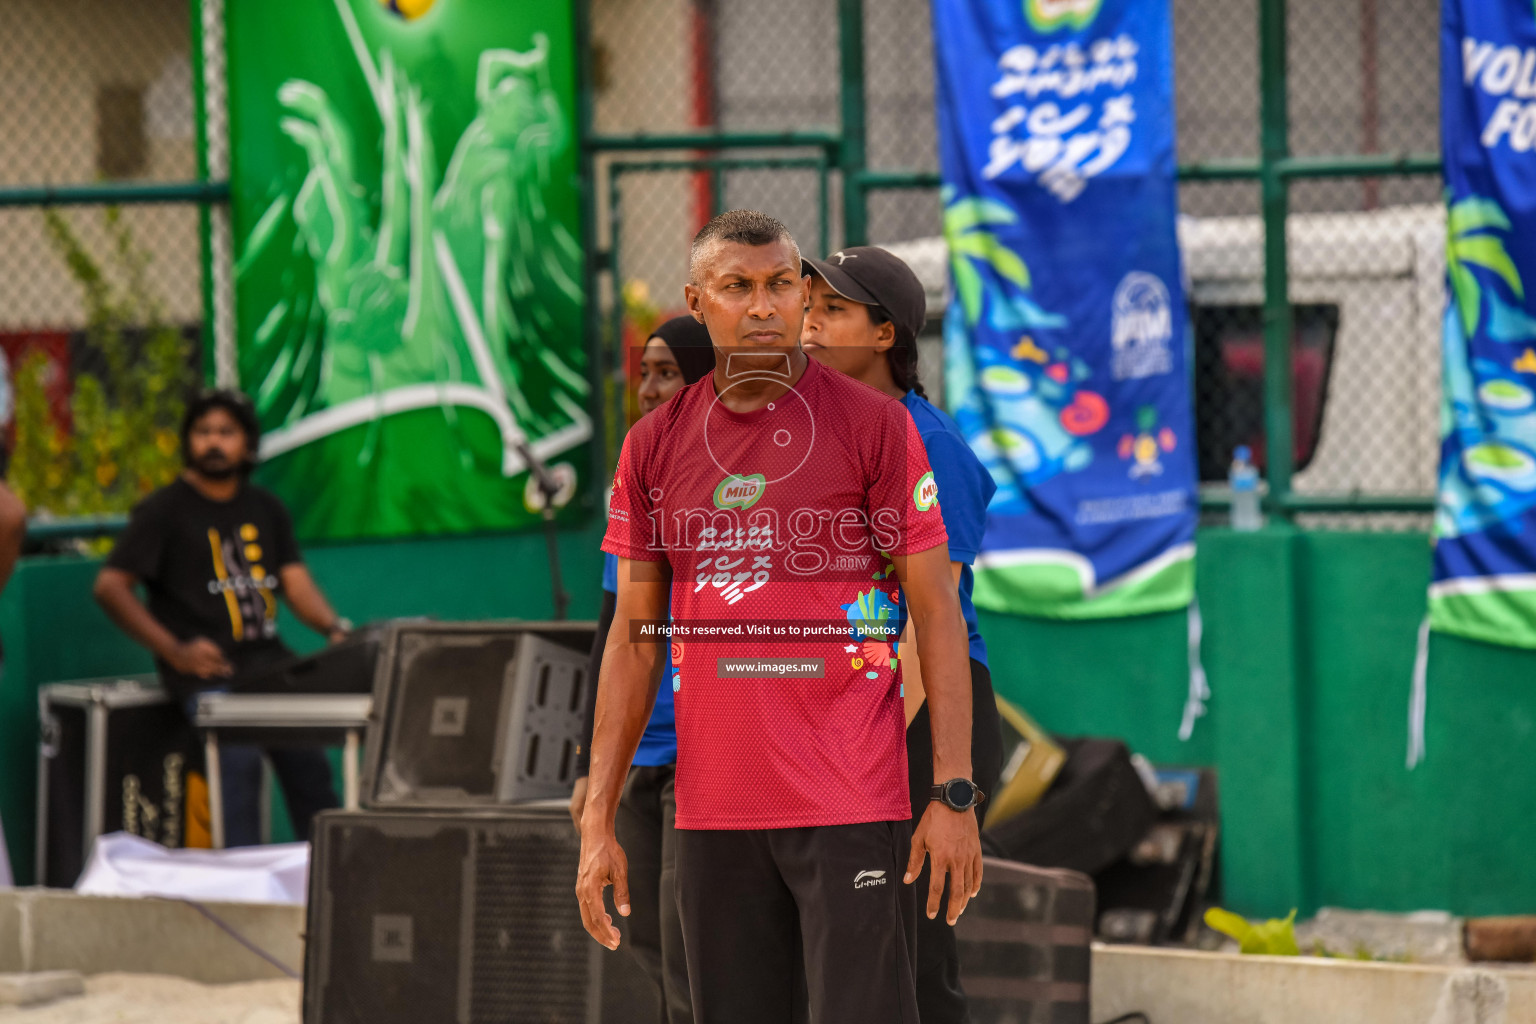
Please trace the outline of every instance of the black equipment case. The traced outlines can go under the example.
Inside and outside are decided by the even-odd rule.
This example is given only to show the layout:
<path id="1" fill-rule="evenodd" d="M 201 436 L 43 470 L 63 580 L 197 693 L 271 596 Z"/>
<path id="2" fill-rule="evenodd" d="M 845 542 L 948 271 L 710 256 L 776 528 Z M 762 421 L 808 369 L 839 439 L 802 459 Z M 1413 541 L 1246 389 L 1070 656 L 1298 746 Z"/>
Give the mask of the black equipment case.
<path id="1" fill-rule="evenodd" d="M 956 924 L 962 984 L 966 992 L 973 1024 L 1020 1024 L 1025 1021 L 1046 1024 L 1089 1024 L 1091 950 L 1094 916 L 1094 886 L 1088 877 L 1070 870 L 1037 868 L 999 859 L 985 858 L 982 889 Z"/>
<path id="2" fill-rule="evenodd" d="M 106 832 L 127 831 L 173 848 L 185 845 L 188 770 L 201 768 L 200 747 L 184 713 L 151 674 L 48 684 L 39 689 L 40 739 L 38 785 L 36 869 L 40 885 L 73 887 L 84 867 L 95 839 Z"/>

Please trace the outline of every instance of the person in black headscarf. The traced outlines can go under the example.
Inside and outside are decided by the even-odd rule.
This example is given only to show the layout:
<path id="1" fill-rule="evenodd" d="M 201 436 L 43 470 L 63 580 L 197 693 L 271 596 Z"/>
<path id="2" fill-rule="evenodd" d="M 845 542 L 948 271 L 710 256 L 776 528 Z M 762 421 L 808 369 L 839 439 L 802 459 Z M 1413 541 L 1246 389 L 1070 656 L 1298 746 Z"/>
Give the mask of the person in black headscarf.
<path id="1" fill-rule="evenodd" d="M 655 706 L 626 780 L 615 824 L 629 863 L 630 911 L 628 948 L 657 987 L 661 1002 L 660 1024 L 690 1024 L 693 1020 L 681 928 L 675 895 L 674 786 L 677 749 L 671 683 L 673 671 L 669 652 Z M 713 374 L 715 354 L 707 329 L 691 316 L 681 316 L 659 325 L 644 345 L 636 391 L 641 417 L 650 414 L 684 388 Z M 605 553 L 603 599 L 589 672 L 590 679 L 599 679 L 603 651 L 616 607 L 617 557 Z M 589 688 L 585 728 L 570 809 L 578 830 L 585 803 L 596 686 Z"/>

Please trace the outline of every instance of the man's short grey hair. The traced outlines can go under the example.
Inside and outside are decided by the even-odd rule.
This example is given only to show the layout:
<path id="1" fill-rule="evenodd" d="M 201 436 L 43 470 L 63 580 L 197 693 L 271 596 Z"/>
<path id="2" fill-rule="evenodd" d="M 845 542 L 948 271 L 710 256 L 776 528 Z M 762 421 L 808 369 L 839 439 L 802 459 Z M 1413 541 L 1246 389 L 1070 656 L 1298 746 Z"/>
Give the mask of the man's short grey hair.
<path id="1" fill-rule="evenodd" d="M 709 221 L 694 237 L 690 253 L 689 282 L 695 284 L 699 283 L 700 275 L 707 267 L 721 243 L 729 243 L 762 246 L 783 242 L 790 248 L 792 263 L 798 273 L 801 257 L 799 248 L 786 226 L 776 218 L 754 210 L 731 210 L 720 214 Z"/>

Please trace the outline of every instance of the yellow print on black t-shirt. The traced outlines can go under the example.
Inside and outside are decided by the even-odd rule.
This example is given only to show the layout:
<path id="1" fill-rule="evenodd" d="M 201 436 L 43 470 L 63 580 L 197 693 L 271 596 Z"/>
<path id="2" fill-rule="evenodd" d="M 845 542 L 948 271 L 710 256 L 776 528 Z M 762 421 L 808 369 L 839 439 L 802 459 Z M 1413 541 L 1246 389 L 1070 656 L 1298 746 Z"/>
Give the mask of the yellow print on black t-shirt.
<path id="1" fill-rule="evenodd" d="M 261 563 L 262 553 L 258 528 L 247 522 L 240 527 L 238 537 L 223 537 L 216 528 L 210 527 L 207 532 L 215 578 L 208 582 L 209 592 L 223 595 L 230 617 L 233 638 L 236 642 L 276 636 L 276 603 L 273 593 L 279 584 L 277 578 L 268 574 Z"/>

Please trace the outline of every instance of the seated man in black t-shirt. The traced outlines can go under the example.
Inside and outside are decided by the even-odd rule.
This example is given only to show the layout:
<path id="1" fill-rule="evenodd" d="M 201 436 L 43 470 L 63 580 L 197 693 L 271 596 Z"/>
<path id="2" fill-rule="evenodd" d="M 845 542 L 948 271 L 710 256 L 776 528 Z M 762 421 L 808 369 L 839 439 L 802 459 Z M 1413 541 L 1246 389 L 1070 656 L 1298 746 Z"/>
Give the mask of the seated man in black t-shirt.
<path id="1" fill-rule="evenodd" d="M 236 391 L 210 389 L 190 403 L 182 426 L 183 473 L 177 480 L 145 497 L 132 511 L 128 525 L 94 583 L 94 595 L 117 625 L 153 653 L 165 688 L 186 704 L 198 690 L 226 687 L 230 678 L 263 669 L 292 655 L 277 636 L 277 596 L 282 596 L 300 621 L 334 641 L 343 638 L 350 624 L 336 615 L 301 560 L 288 511 L 276 496 L 247 482 L 259 441 L 259 426 L 250 400 Z M 296 835 L 307 840 L 313 814 L 338 805 L 327 759 L 319 749 L 286 747 L 266 750 L 282 788 Z M 254 845 L 259 842 L 261 750 L 225 744 L 220 751 L 226 846 Z M 133 591 L 141 583 L 148 595 L 147 606 Z"/>

